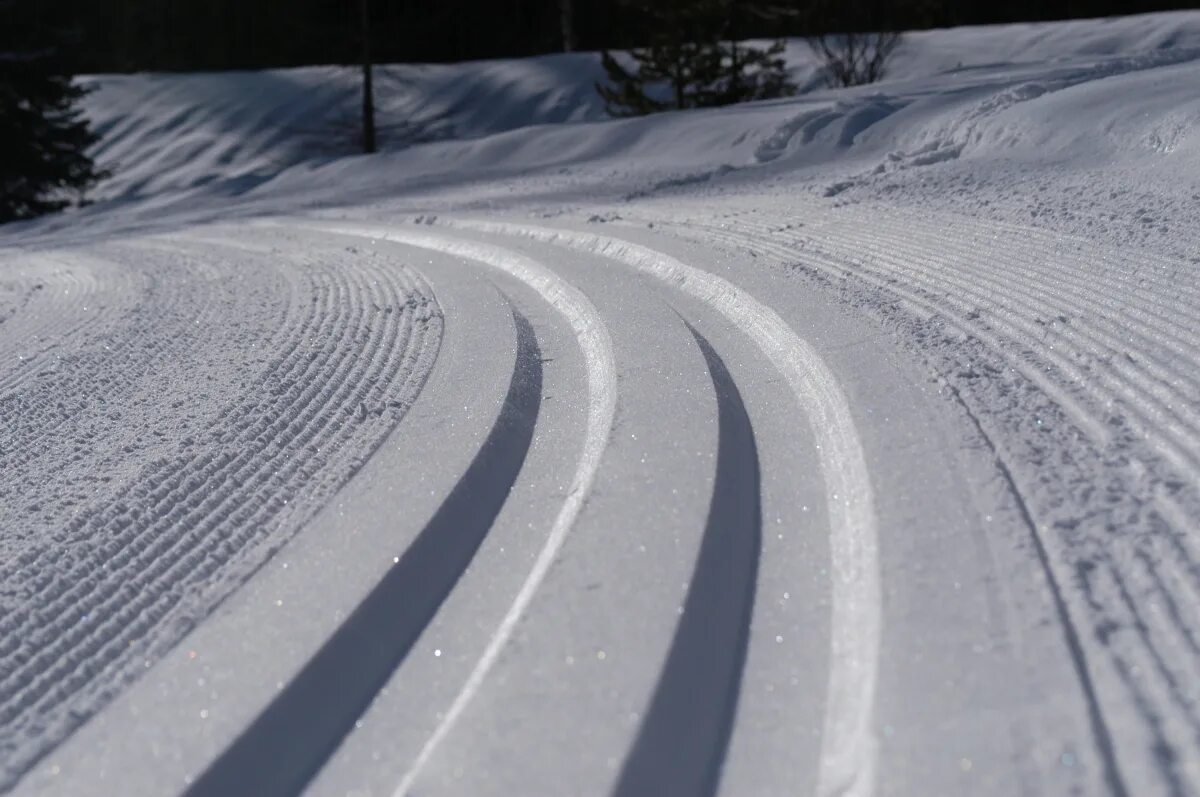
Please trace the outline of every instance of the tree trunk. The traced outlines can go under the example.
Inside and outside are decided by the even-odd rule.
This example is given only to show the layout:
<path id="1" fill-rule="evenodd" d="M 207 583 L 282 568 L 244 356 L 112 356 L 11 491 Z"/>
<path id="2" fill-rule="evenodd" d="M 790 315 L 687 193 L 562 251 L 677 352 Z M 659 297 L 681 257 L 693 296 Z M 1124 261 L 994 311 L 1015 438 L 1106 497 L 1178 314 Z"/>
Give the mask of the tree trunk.
<path id="1" fill-rule="evenodd" d="M 574 27 L 574 0 L 559 0 L 561 30 L 562 36 L 563 52 L 571 52 L 575 50 L 577 46 L 576 35 Z"/>
<path id="2" fill-rule="evenodd" d="M 741 98 L 741 87 L 742 67 L 739 62 L 737 21 L 738 4 L 735 0 L 729 4 L 726 26 L 726 34 L 729 38 L 730 46 L 730 65 L 729 80 L 726 90 L 728 95 L 727 100 L 731 102 L 739 102 Z"/>
<path id="3" fill-rule="evenodd" d="M 685 76 L 687 67 L 686 61 L 682 54 L 676 55 L 674 74 L 672 77 L 672 82 L 675 98 L 675 108 L 681 110 L 684 108 L 686 84 Z"/>
<path id="4" fill-rule="evenodd" d="M 370 154 L 376 152 L 376 136 L 373 93 L 372 66 L 370 46 L 369 0 L 360 0 L 361 33 L 362 42 L 362 144 L 364 153 Z"/>

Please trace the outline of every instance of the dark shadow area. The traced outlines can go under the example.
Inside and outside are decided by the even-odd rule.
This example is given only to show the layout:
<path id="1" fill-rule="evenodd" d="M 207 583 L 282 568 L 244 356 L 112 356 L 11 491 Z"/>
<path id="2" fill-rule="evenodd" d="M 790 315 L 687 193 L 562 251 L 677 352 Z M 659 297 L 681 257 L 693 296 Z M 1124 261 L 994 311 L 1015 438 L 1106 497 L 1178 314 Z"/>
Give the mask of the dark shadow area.
<path id="1" fill-rule="evenodd" d="M 42 21 L 53 18 L 77 28 L 82 39 L 71 51 L 70 69 L 76 72 L 193 71 L 357 63 L 360 55 L 359 2 L 322 0 L 62 0 L 52 3 L 23 1 L 18 10 L 24 18 Z M 508 0 L 499 3 L 476 0 L 368 0 L 372 23 L 370 46 L 376 62 L 445 62 L 577 50 L 620 49 L 645 45 L 652 31 L 645 12 L 667 5 L 661 0 Z M 904 30 L 974 24 L 1109 16 L 1195 7 L 1185 0 L 960 0 L 784 0 L 763 5 L 787 13 L 761 18 L 743 33 L 746 39 L 876 30 Z M 570 12 L 573 35 L 565 42 L 562 21 L 564 5 Z"/>

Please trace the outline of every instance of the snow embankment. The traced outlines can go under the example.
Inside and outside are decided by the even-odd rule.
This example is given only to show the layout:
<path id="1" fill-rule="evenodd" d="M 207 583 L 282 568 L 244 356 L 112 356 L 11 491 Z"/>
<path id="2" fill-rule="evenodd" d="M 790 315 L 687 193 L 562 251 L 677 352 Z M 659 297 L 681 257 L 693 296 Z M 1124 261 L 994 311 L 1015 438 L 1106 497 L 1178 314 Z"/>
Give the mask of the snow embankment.
<path id="1" fill-rule="evenodd" d="M 279 189 L 384 190 L 449 175 L 468 179 L 603 162 L 606 181 L 625 175 L 633 192 L 676 182 L 702 182 L 736 169 L 773 162 L 802 167 L 866 157 L 865 172 L 874 175 L 983 153 L 1019 156 L 1024 148 L 1039 158 L 1054 150 L 1110 159 L 1114 148 L 1167 152 L 1183 147 L 1197 114 L 1189 109 L 1191 78 L 1140 80 L 1127 74 L 1194 60 L 1200 53 L 1200 13 L 1183 12 L 1108 19 L 950 29 L 910 33 L 896 54 L 887 81 L 849 91 L 823 90 L 818 68 L 803 40 L 789 42 L 788 57 L 802 94 L 793 99 L 710 111 L 582 126 L 561 123 L 603 121 L 607 116 L 593 85 L 604 76 L 594 52 L 443 65 L 394 65 L 377 67 L 377 104 L 385 157 L 368 162 L 353 157 L 359 110 L 359 76 L 355 68 L 330 66 L 268 71 L 175 75 L 94 76 L 87 110 L 102 138 L 94 154 L 114 175 L 95 192 L 102 199 L 206 193 L 227 197 L 250 193 L 291 169 Z M 1125 75 L 1121 95 L 1135 105 L 1105 103 L 1078 91 L 1065 103 L 1048 102 L 1045 96 L 1068 86 Z M 846 175 L 838 173 L 831 190 L 843 191 Z"/>

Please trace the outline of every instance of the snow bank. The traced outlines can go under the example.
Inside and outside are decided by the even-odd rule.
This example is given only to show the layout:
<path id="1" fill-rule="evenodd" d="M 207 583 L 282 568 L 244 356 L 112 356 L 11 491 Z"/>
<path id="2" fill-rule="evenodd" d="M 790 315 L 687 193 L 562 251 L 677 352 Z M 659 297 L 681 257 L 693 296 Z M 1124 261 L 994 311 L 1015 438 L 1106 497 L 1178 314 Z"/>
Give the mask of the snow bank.
<path id="1" fill-rule="evenodd" d="M 820 76 L 804 41 L 790 42 L 789 59 L 803 94 L 786 100 L 609 122 L 592 85 L 602 76 L 595 53 L 585 53 L 444 65 L 398 65 L 379 68 L 377 99 L 385 155 L 368 159 L 354 157 L 359 75 L 349 67 L 316 67 L 248 73 L 98 76 L 87 107 L 102 137 L 95 154 L 114 174 L 97 192 L 99 199 L 147 199 L 159 205 L 189 196 L 274 198 L 276 204 L 302 191 L 306 204 L 394 194 L 405 189 L 540 175 L 539 190 L 588 192 L 595 183 L 630 195 L 708 181 L 748 169 L 756 181 L 783 170 L 807 170 L 817 177 L 817 189 L 831 195 L 911 169 L 970 158 L 1055 159 L 1112 163 L 1116 160 L 1195 163 L 1196 143 L 1188 136 L 1200 114 L 1194 95 L 1200 46 L 1200 12 L 1176 12 L 1110 19 L 949 29 L 912 33 L 898 51 L 887 81 L 851 90 L 820 89 Z"/>
<path id="2" fill-rule="evenodd" d="M 104 75 L 87 79 L 97 90 L 87 98 L 87 111 L 102 138 L 94 153 L 114 174 L 98 192 L 101 197 L 138 196 L 199 187 L 215 181 L 235 181 L 228 188 L 243 190 L 297 162 L 326 160 L 356 153 L 360 105 L 360 72 L 350 67 L 325 66 L 265 71 L 187 74 Z M 442 65 L 384 65 L 376 68 L 376 101 L 381 143 L 384 149 L 398 149 L 427 141 L 474 138 L 527 125 L 602 119 L 605 113 L 592 85 L 603 73 L 592 53 L 515 60 Z"/>

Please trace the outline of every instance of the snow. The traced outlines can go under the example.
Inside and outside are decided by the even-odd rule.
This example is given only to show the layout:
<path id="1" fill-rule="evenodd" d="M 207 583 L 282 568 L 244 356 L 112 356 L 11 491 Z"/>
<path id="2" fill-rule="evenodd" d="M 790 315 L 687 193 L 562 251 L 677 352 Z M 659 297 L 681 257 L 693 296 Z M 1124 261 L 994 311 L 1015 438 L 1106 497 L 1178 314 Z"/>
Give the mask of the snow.
<path id="1" fill-rule="evenodd" d="M 752 119 L 736 122 L 748 109 L 730 109 L 703 126 L 688 118 L 677 129 L 662 117 L 583 129 L 560 123 L 593 122 L 606 116 L 593 84 L 604 77 L 594 53 L 584 53 L 443 65 L 387 65 L 376 67 L 376 95 L 383 146 L 392 150 L 427 141 L 475 142 L 441 147 L 421 147 L 418 154 L 389 156 L 389 168 L 343 156 L 356 150 L 360 73 L 353 67 L 315 67 L 247 73 L 99 76 L 86 81 L 97 90 L 87 99 L 90 118 L 104 137 L 95 154 L 115 174 L 96 194 L 102 198 L 156 197 L 201 188 L 224 197 L 249 192 L 283 172 L 278 192 L 298 182 L 319 185 L 312 169 L 325 177 L 352 180 L 360 191 L 395 183 L 388 175 L 445 174 L 448 161 L 465 174 L 489 167 L 517 173 L 603 159 L 674 160 L 681 166 L 743 165 L 746 149 L 733 142 L 763 134 L 784 107 L 795 108 L 852 96 L 857 112 L 847 124 L 837 123 L 815 140 L 848 143 L 879 118 L 917 99 L 945 103 L 973 90 L 991 97 L 1000 83 L 1031 93 L 1043 84 L 1096 78 L 1079 71 L 1130 71 L 1139 61 L 1154 64 L 1189 58 L 1200 45 L 1200 28 L 1193 13 L 1182 12 L 1120 19 L 967 28 L 911 33 L 896 53 L 886 82 L 854 92 L 818 93 L 797 101 L 756 106 Z M 897 128 L 870 136 L 893 149 L 918 150 L 915 131 L 927 136 L 932 109 L 921 103 L 918 126 L 897 118 Z M 806 44 L 796 39 L 786 49 L 795 82 L 804 88 L 820 87 L 822 81 Z M 543 125 L 557 126 L 479 141 L 499 133 Z M 1027 72 L 1031 79 L 1029 88 L 1014 79 Z M 961 107 L 946 114 L 960 123 Z M 816 154 L 807 136 L 807 161 Z M 1036 138 L 1024 137 L 1026 144 L 1040 146 Z M 862 113 L 864 103 L 878 110 Z"/>
<path id="2" fill-rule="evenodd" d="M 613 794 L 664 678 L 691 678 L 671 659 L 673 638 L 707 594 L 699 556 L 735 451 L 757 451 L 761 533 L 749 627 L 719 629 L 740 651 L 732 681 L 711 680 L 689 712 L 653 712 L 657 729 L 702 724 L 714 740 L 679 782 L 719 783 L 719 794 L 1187 794 L 1200 790 L 1200 325 L 1200 147 L 1200 12 L 911 33 L 884 82 L 848 90 L 825 90 L 802 41 L 788 44 L 800 96 L 736 107 L 607 121 L 591 85 L 600 76 L 595 54 L 378 69 L 384 153 L 353 155 L 357 73 L 333 67 L 228 74 L 95 76 L 87 108 L 102 135 L 96 155 L 115 172 L 91 207 L 6 229 L 0 256 L 0 489 L 4 666 L 0 670 L 0 787 L 19 794 L 168 793 L 185 790 L 281 693 L 429 526 L 504 414 L 505 388 L 527 364 L 519 317 L 536 335 L 543 393 L 526 459 L 484 539 L 450 591 L 371 703 L 327 759 L 288 763 L 314 794 Z M 730 419 L 731 384 L 749 416 L 753 445 Z"/>

